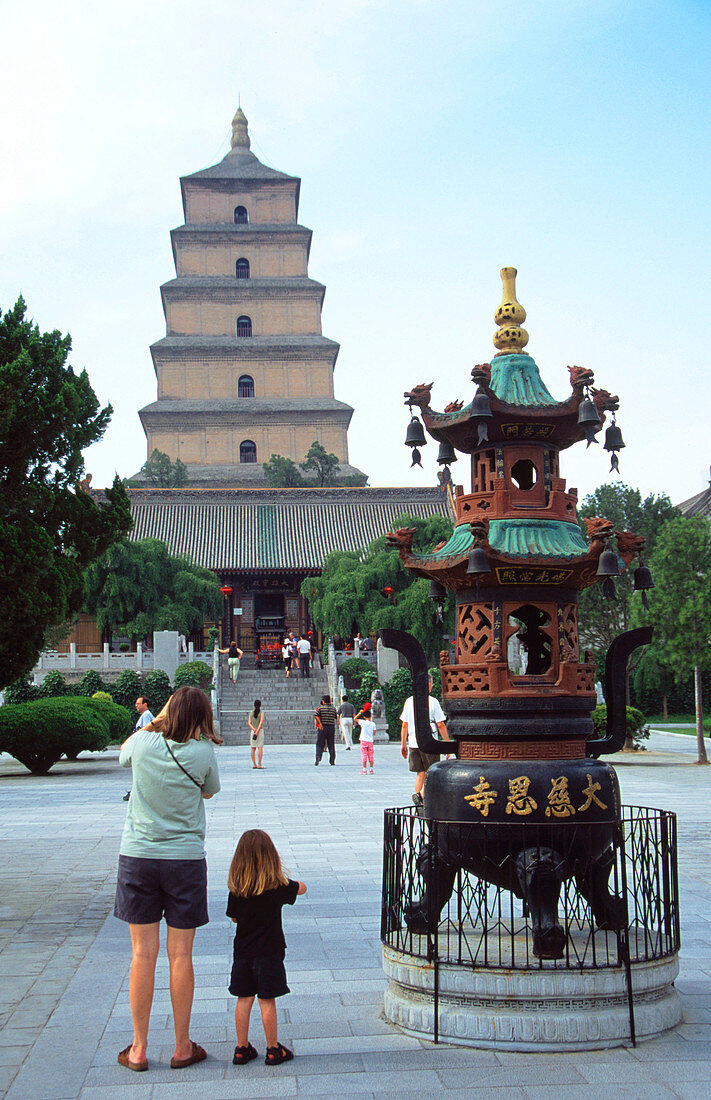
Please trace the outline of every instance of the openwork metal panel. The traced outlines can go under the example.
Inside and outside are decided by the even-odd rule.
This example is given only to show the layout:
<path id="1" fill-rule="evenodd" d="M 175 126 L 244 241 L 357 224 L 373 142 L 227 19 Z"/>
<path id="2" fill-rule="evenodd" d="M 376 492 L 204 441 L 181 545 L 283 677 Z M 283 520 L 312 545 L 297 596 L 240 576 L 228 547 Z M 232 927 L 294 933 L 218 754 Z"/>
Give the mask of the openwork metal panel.
<path id="1" fill-rule="evenodd" d="M 458 868 L 453 893 L 436 920 L 437 897 L 432 898 L 433 916 L 426 933 L 410 931 L 406 920 L 409 908 L 421 898 L 428 862 L 473 841 L 478 845 L 478 858 L 490 858 L 493 875 L 521 851 L 519 826 L 496 823 L 495 832 L 479 827 L 475 834 L 471 822 L 447 822 L 423 819 L 410 807 L 385 811 L 381 939 L 389 948 L 431 961 L 495 969 L 592 969 L 621 966 L 664 958 L 677 952 L 680 943 L 675 814 L 641 807 L 622 807 L 622 820 L 611 843 L 609 891 L 624 902 L 625 918 L 618 929 L 598 928 L 585 895 L 590 893 L 586 876 L 593 869 L 572 861 L 572 853 L 585 847 L 586 831 L 591 830 L 591 848 L 596 826 L 570 821 L 556 822 L 556 846 L 560 852 L 559 876 L 561 884 L 558 917 L 566 933 L 566 950 L 562 959 L 540 959 L 534 956 L 532 930 L 525 902 L 509 890 Z M 525 844 L 531 852 L 550 848 L 550 829 L 531 826 Z M 487 833 L 493 840 L 487 854 Z"/>

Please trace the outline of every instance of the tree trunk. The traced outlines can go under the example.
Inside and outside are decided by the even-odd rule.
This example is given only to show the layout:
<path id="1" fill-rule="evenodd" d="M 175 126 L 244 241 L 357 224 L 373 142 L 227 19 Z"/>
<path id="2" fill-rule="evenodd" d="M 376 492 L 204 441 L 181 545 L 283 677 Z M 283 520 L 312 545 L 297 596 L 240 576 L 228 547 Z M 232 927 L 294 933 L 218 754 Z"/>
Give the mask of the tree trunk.
<path id="1" fill-rule="evenodd" d="M 701 670 L 697 664 L 694 669 L 695 689 L 695 705 L 698 758 L 697 763 L 702 764 L 707 764 L 709 763 L 705 747 L 704 739 Z"/>
<path id="2" fill-rule="evenodd" d="M 662 704 L 662 717 L 665 722 L 668 718 L 668 697 L 665 691 L 663 695 Z"/>

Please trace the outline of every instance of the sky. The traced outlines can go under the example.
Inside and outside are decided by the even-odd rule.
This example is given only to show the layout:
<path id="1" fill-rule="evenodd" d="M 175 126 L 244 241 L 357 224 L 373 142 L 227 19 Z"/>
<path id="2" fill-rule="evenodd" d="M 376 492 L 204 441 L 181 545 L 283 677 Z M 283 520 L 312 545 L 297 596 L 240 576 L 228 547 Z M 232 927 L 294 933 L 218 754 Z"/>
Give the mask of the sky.
<path id="1" fill-rule="evenodd" d="M 410 468 L 403 393 L 416 384 L 433 382 L 432 407 L 472 398 L 471 367 L 492 357 L 493 314 L 501 300 L 500 267 L 515 266 L 531 354 L 556 399 L 569 396 L 568 364 L 590 367 L 598 385 L 620 396 L 621 480 L 647 493 L 667 493 L 675 504 L 705 489 L 709 481 L 711 392 L 705 324 L 709 310 L 711 7 L 706 0 L 518 0 L 514 6 L 495 0 L 265 0 L 121 0 L 0 2 L 0 101 L 3 120 L 0 189 L 0 311 L 23 295 L 38 326 L 72 334 L 72 366 L 86 368 L 96 393 L 115 410 L 105 437 L 85 454 L 95 488 L 136 472 L 147 457 L 137 410 L 155 399 L 156 383 L 148 346 L 166 334 L 158 286 L 175 275 L 168 231 L 183 222 L 179 177 L 216 163 L 227 151 L 238 95 L 249 122 L 252 149 L 264 163 L 302 179 L 300 221 L 314 231 L 308 274 L 327 285 L 322 332 L 342 345 L 335 373 L 336 396 L 355 409 L 349 434 L 350 460 L 377 485 L 435 485 L 437 444 L 423 448 L 423 470 Z M 562 455 L 562 474 L 583 496 L 613 478 L 603 446 L 579 444 Z M 454 480 L 470 486 L 464 457 L 452 469 Z"/>

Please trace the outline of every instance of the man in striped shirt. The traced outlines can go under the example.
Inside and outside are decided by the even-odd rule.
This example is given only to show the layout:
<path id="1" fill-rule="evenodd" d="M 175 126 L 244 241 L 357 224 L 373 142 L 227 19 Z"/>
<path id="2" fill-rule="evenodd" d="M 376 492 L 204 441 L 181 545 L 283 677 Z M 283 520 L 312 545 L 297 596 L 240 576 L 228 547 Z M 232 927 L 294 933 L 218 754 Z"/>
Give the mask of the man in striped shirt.
<path id="1" fill-rule="evenodd" d="M 315 715 L 315 722 L 317 734 L 315 766 L 319 765 L 326 747 L 328 745 L 330 764 L 335 766 L 335 727 L 338 713 L 332 703 L 329 695 L 324 695 Z"/>

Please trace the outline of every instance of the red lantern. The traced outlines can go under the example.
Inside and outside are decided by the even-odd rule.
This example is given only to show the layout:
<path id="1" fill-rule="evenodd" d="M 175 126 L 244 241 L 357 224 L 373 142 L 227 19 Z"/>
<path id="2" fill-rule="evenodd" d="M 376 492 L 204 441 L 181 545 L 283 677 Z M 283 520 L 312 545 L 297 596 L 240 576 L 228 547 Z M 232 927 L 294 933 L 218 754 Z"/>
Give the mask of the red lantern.
<path id="1" fill-rule="evenodd" d="M 224 586 L 220 588 L 220 592 L 226 597 L 232 594 L 233 589 L 229 586 Z"/>
<path id="2" fill-rule="evenodd" d="M 384 587 L 383 592 L 385 596 L 389 598 L 393 593 L 393 587 L 388 585 Z"/>

